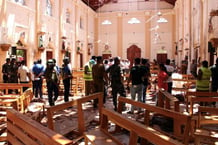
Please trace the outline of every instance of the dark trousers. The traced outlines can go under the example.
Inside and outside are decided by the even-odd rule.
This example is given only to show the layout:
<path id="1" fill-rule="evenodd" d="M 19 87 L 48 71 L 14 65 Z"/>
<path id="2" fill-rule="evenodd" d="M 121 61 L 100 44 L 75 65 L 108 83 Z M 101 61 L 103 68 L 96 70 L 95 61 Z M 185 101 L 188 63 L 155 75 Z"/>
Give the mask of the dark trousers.
<path id="1" fill-rule="evenodd" d="M 147 89 L 147 85 L 144 85 L 143 90 L 142 102 L 145 103 L 146 101 L 146 95 Z"/>
<path id="2" fill-rule="evenodd" d="M 23 87 L 23 92 L 27 90 L 29 88 L 27 87 Z M 19 82 L 24 84 L 25 83 L 30 83 L 28 82 Z"/>
<path id="3" fill-rule="evenodd" d="M 69 101 L 69 97 L 70 85 L 70 78 L 65 79 L 63 80 L 64 88 L 64 101 L 67 102 Z"/>
<path id="4" fill-rule="evenodd" d="M 38 80 L 34 80 L 33 83 L 33 91 L 36 99 L 37 97 L 38 99 L 38 95 L 41 99 L 42 97 L 42 83 L 43 83 L 42 79 Z"/>
<path id="5" fill-rule="evenodd" d="M 120 96 L 125 97 L 126 97 L 126 94 L 123 84 L 112 84 L 111 88 L 112 86 L 112 92 L 113 100 L 114 110 L 117 110 L 117 95 L 119 92 Z"/>
<path id="6" fill-rule="evenodd" d="M 50 106 L 54 106 L 55 105 L 54 102 L 58 97 L 58 84 L 52 81 L 48 81 L 47 84 L 48 98 L 49 104 Z M 54 96 L 55 96 L 53 99 L 53 93 L 54 91 Z"/>
<path id="7" fill-rule="evenodd" d="M 171 95 L 172 91 L 172 87 L 173 83 L 172 82 L 168 82 L 168 91 Z"/>

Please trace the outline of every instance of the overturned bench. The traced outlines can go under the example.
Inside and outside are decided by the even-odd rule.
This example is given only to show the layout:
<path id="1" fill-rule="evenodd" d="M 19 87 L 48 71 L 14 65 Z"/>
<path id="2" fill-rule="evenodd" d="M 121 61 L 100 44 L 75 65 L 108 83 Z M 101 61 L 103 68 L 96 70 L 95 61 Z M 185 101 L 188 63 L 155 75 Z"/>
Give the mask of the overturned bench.
<path id="1" fill-rule="evenodd" d="M 74 141 L 70 140 L 59 134 L 43 126 L 37 122 L 26 116 L 12 109 L 8 109 L 7 112 L 7 141 L 9 145 L 42 145 L 40 144 L 47 145 L 73 145 L 74 143 Z"/>
<path id="2" fill-rule="evenodd" d="M 111 134 L 110 134 L 108 125 L 109 121 L 130 132 L 129 143 L 127 144 L 132 145 L 137 145 L 138 138 L 140 137 L 146 139 L 155 144 L 160 145 L 181 145 L 183 144 L 155 130 L 150 127 L 149 127 L 125 117 L 118 113 L 114 111 L 104 108 L 102 108 L 101 115 L 102 115 L 102 119 L 101 123 L 100 128 L 91 130 L 87 132 L 84 133 L 85 140 L 85 144 L 88 145 L 88 143 L 90 143 L 94 145 L 123 145 L 123 143 Z"/>

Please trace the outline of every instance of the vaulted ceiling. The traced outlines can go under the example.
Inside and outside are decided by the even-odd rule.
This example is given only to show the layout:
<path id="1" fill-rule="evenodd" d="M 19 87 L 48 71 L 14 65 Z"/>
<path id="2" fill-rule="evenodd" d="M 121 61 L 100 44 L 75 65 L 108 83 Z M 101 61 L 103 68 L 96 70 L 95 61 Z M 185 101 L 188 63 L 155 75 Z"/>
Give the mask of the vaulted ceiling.
<path id="1" fill-rule="evenodd" d="M 118 0 L 81 0 L 89 6 L 95 11 L 100 7 L 101 7 L 106 4 L 111 3 L 118 3 Z M 159 1 L 164 1 L 174 6 L 176 1 L 177 0 L 161 0 Z M 147 1 L 155 1 L 153 0 L 142 0 L 146 2 Z"/>

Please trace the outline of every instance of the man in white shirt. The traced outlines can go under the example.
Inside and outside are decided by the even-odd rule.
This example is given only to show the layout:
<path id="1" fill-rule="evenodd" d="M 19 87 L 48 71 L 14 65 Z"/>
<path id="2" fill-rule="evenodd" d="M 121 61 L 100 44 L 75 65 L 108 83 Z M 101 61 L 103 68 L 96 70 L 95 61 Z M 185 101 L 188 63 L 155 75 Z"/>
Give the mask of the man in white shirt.
<path id="1" fill-rule="evenodd" d="M 18 69 L 18 77 L 20 81 L 20 83 L 30 83 L 28 82 L 32 79 L 31 78 L 29 70 L 25 64 L 26 64 L 24 60 L 22 62 L 21 60 L 21 65 Z M 25 91 L 27 88 L 28 87 L 23 87 L 23 91 Z"/>

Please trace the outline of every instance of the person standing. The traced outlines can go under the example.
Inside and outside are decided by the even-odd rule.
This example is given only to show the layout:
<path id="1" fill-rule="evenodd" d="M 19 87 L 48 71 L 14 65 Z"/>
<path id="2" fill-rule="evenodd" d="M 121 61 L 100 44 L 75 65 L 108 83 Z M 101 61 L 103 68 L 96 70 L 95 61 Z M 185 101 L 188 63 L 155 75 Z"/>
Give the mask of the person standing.
<path id="1" fill-rule="evenodd" d="M 36 64 L 35 62 L 32 68 L 33 78 L 33 90 L 35 98 L 38 98 L 38 95 L 41 99 L 43 98 L 42 95 L 43 95 L 42 92 L 43 79 L 44 71 L 44 67 L 41 63 L 41 59 L 37 60 Z"/>
<path id="2" fill-rule="evenodd" d="M 146 95 L 147 89 L 150 84 L 149 83 L 149 79 L 151 75 L 150 74 L 150 69 L 148 65 L 148 59 L 144 59 L 144 58 L 140 61 L 142 61 L 141 64 L 142 64 L 141 67 L 144 75 L 143 76 L 143 91 L 142 102 L 145 103 L 146 101 Z"/>
<path id="3" fill-rule="evenodd" d="M 9 83 L 10 77 L 10 58 L 6 58 L 6 62 L 7 63 L 3 64 L 2 68 L 3 78 L 3 83 Z"/>
<path id="4" fill-rule="evenodd" d="M 92 67 L 95 63 L 95 60 L 91 59 L 90 59 L 88 63 L 85 64 L 84 69 L 84 73 L 83 77 L 85 81 L 85 96 L 89 95 L 89 94 L 93 93 L 93 82 L 92 71 Z"/>
<path id="5" fill-rule="evenodd" d="M 212 92 L 217 92 L 218 90 L 218 57 L 216 60 L 216 64 L 213 65 L 213 67 L 212 65 L 210 69 L 212 74 L 211 73 L 212 79 L 212 83 L 211 88 L 212 86 Z M 214 107 L 215 105 L 215 103 L 217 102 L 213 102 Z"/>
<path id="6" fill-rule="evenodd" d="M 20 81 L 20 83 L 30 83 L 28 82 L 32 79 L 31 78 L 29 70 L 26 65 L 26 63 L 23 59 L 23 61 L 21 61 L 21 65 L 18 69 L 18 77 Z M 27 87 L 23 87 L 23 92 L 29 88 Z"/>
<path id="7" fill-rule="evenodd" d="M 72 73 L 71 68 L 69 64 L 69 58 L 65 58 L 63 61 L 64 64 L 63 65 L 62 72 L 61 70 L 62 74 L 62 78 L 64 86 L 64 101 L 67 102 L 69 101 L 69 95 L 70 89 L 71 85 L 70 87 L 70 82 L 72 78 Z"/>
<path id="8" fill-rule="evenodd" d="M 138 102 L 142 102 L 143 90 L 143 81 L 144 73 L 142 67 L 140 66 L 141 60 L 140 58 L 135 58 L 134 62 L 134 66 L 132 67 L 130 71 L 130 74 L 127 84 L 128 87 L 130 82 L 131 82 L 130 92 L 131 94 L 131 99 L 134 100 L 135 100 L 136 96 L 137 93 L 138 100 L 137 98 Z M 135 107 L 133 106 L 131 106 L 131 111 L 130 111 L 127 113 L 133 114 Z M 141 111 L 139 108 L 138 113 Z"/>
<path id="9" fill-rule="evenodd" d="M 168 76 L 166 68 L 164 64 L 159 64 L 159 71 L 157 79 L 158 84 L 157 82 L 157 84 L 159 89 L 163 88 L 163 89 L 167 91 L 168 90 L 168 86 L 167 79 L 168 81 Z"/>
<path id="10" fill-rule="evenodd" d="M 202 92 L 209 92 L 210 88 L 210 83 L 211 71 L 208 67 L 208 61 L 204 60 L 205 61 L 202 61 L 200 69 L 198 71 L 196 85 L 196 90 Z M 203 106 L 207 106 L 208 104 L 209 103 L 200 102 L 200 105 Z"/>
<path id="11" fill-rule="evenodd" d="M 108 80 L 107 76 L 103 63 L 102 57 L 100 56 L 98 56 L 97 59 L 97 64 L 95 64 L 92 68 L 93 84 L 95 93 L 96 92 L 100 92 L 104 93 L 104 86 L 106 82 L 106 85 Z M 97 103 L 98 103 L 96 99 L 94 101 L 93 107 L 94 105 L 94 108 L 97 108 Z M 104 96 L 103 101 L 105 104 L 106 100 L 106 96 Z"/>
<path id="12" fill-rule="evenodd" d="M 10 78 L 9 83 L 18 83 L 18 66 L 15 58 L 12 58 L 10 65 Z"/>
<path id="13" fill-rule="evenodd" d="M 113 101 L 114 109 L 116 112 L 117 108 L 117 98 L 118 92 L 120 96 L 125 97 L 126 97 L 126 94 L 123 83 L 122 82 L 123 78 L 122 80 L 122 74 L 120 66 L 120 59 L 117 57 L 115 57 L 113 61 L 114 61 L 114 64 L 109 67 L 107 71 L 108 74 L 109 72 L 109 77 L 111 84 L 112 91 Z"/>
<path id="14" fill-rule="evenodd" d="M 210 87 L 209 83 L 210 84 L 211 71 L 208 67 L 208 61 L 204 60 L 201 65 L 202 65 L 200 69 L 199 68 L 197 76 L 196 87 L 197 91 L 202 91 L 206 92 L 209 91 Z"/>
<path id="15" fill-rule="evenodd" d="M 197 76 L 197 64 L 195 59 L 193 59 L 191 64 L 190 67 L 190 71 L 194 78 L 198 77 Z"/>
<path id="16" fill-rule="evenodd" d="M 168 87 L 167 91 L 171 94 L 172 92 L 172 88 L 173 84 L 172 79 L 172 74 L 174 71 L 174 67 L 170 65 L 170 59 L 167 59 L 166 62 L 165 66 L 167 71 L 168 77 L 167 81 Z"/>
<path id="17" fill-rule="evenodd" d="M 59 84 L 58 71 L 55 66 L 54 61 L 51 59 L 50 58 L 47 62 L 47 67 L 46 67 L 44 75 L 46 80 L 47 85 L 48 97 L 49 104 L 50 106 L 54 106 L 55 104 L 56 99 L 57 101 L 58 96 L 57 92 L 55 90 L 56 87 L 60 87 L 58 86 Z M 53 94 L 54 92 L 54 96 L 53 98 Z"/>

